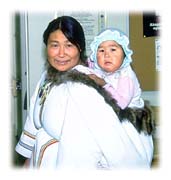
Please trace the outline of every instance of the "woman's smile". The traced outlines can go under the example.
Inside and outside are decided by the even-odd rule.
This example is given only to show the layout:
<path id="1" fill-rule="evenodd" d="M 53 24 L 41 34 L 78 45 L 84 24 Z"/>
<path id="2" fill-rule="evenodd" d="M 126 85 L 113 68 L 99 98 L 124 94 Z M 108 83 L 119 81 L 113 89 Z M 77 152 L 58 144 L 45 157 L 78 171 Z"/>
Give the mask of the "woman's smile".
<path id="1" fill-rule="evenodd" d="M 72 68 L 78 64 L 80 63 L 80 52 L 78 48 L 68 40 L 62 32 L 61 30 L 57 30 L 57 31 L 52 32 L 49 37 L 48 42 L 47 48 L 48 60 L 51 65 L 52 66 L 59 71 L 66 71 Z"/>
<path id="2" fill-rule="evenodd" d="M 54 62 L 59 65 L 65 65 L 71 62 L 69 61 L 71 60 L 59 60 L 55 59 Z"/>

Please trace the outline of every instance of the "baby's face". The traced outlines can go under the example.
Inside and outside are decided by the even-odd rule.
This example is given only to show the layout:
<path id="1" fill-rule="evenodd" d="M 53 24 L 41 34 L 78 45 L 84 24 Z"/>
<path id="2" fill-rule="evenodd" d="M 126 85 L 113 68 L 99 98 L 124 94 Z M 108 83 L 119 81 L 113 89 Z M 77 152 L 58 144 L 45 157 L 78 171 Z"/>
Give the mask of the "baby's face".
<path id="1" fill-rule="evenodd" d="M 112 40 L 110 41 L 105 41 L 100 44 L 97 51 L 97 61 L 100 68 L 107 72 L 114 72 L 119 69 L 119 68 L 122 64 L 125 56 L 122 48 L 119 44 Z"/>

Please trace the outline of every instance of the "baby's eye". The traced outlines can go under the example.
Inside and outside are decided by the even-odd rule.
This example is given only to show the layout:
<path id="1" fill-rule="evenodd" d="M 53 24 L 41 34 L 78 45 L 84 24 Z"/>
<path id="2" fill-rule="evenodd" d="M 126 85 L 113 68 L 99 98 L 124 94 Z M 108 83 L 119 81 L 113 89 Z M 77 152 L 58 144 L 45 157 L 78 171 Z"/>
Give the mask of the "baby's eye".
<path id="1" fill-rule="evenodd" d="M 104 49 L 98 49 L 98 52 L 104 52 Z"/>
<path id="2" fill-rule="evenodd" d="M 111 51 L 116 51 L 116 48 L 112 48 Z"/>

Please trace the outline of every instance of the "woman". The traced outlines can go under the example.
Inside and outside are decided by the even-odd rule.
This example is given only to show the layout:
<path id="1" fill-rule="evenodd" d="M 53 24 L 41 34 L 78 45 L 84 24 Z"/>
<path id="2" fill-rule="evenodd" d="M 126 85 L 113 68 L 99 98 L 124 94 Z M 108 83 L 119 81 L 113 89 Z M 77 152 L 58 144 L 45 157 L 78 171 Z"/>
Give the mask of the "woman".
<path id="1" fill-rule="evenodd" d="M 80 24 L 74 18 L 67 16 L 62 16 L 50 22 L 43 36 L 45 44 L 47 48 L 47 61 L 48 59 L 47 71 L 42 76 L 38 84 L 34 94 L 31 100 L 30 112 L 26 121 L 22 135 L 16 147 L 16 151 L 25 157 L 29 159 L 29 167 L 53 167 L 57 169 L 70 169 L 74 168 L 93 169 L 111 169 L 123 167 L 142 167 L 149 168 L 151 162 L 153 151 L 153 147 L 151 135 L 146 134 L 142 131 L 139 133 L 127 119 L 121 123 L 121 120 L 126 119 L 129 108 L 126 113 L 121 111 L 100 86 L 96 85 L 96 83 L 85 74 L 89 74 L 89 69 L 84 66 L 85 62 L 85 40 L 83 30 Z"/>

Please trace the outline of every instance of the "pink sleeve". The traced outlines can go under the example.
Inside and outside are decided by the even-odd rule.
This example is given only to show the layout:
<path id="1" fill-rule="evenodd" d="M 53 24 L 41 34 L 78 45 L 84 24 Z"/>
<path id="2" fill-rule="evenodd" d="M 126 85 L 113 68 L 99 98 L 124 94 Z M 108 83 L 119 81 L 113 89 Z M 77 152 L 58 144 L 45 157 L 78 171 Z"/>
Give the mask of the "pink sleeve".
<path id="1" fill-rule="evenodd" d="M 127 77 L 123 77 L 125 78 L 121 78 L 118 82 L 118 85 L 116 89 L 111 85 L 110 84 L 106 84 L 104 87 L 104 89 L 110 93 L 112 97 L 112 98 L 116 99 L 119 106 L 123 109 L 128 106 L 131 101 L 131 100 L 133 97 L 134 92 L 134 88 L 133 83 L 131 79 Z"/>

